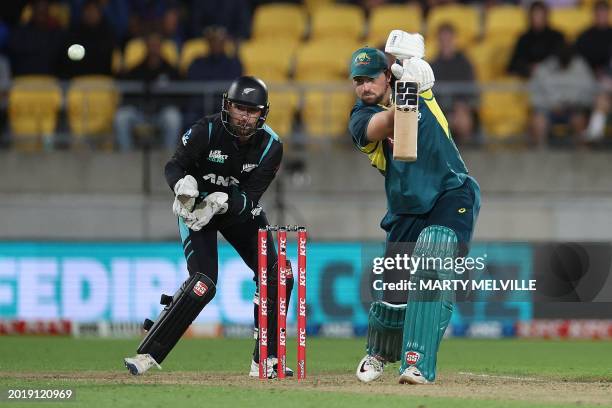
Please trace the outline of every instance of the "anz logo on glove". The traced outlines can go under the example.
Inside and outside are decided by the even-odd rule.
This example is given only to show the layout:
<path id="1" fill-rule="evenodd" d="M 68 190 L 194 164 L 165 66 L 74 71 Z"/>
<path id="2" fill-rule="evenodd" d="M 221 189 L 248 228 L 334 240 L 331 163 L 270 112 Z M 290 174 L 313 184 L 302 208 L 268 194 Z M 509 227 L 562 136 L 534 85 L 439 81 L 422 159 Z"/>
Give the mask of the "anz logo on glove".
<path id="1" fill-rule="evenodd" d="M 191 134 L 192 130 L 193 129 L 189 129 L 182 137 L 182 143 L 185 147 L 186 146 Z"/>
<path id="2" fill-rule="evenodd" d="M 225 177 L 220 175 L 216 175 L 212 173 L 203 176 L 203 179 L 215 185 L 223 186 L 227 187 L 231 185 L 235 185 L 235 186 L 239 185 L 239 180 L 232 176 Z"/>

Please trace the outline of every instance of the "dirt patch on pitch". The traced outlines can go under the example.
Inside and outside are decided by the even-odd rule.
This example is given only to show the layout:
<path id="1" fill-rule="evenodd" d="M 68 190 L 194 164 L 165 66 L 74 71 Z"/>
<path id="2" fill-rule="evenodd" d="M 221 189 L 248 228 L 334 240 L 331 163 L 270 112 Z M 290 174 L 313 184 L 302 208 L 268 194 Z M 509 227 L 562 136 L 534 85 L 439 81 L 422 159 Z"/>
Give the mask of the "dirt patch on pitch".
<path id="1" fill-rule="evenodd" d="M 442 373 L 434 385 L 420 386 L 398 385 L 396 376 L 391 373 L 386 373 L 383 379 L 370 384 L 360 384 L 353 374 L 322 374 L 312 375 L 300 384 L 293 378 L 282 381 L 277 380 L 266 382 L 236 374 L 225 373 L 171 372 L 153 372 L 142 377 L 133 377 L 124 372 L 109 372 L 92 371 L 75 373 L 65 372 L 27 373 L 0 372 L 0 380 L 6 381 L 17 380 L 52 380 L 90 383 L 119 384 L 198 385 L 250 388 L 257 389 L 298 389 L 308 391 L 400 395 L 415 397 L 442 397 L 520 401 L 535 403 L 554 403 L 574 405 L 588 404 L 593 405 L 612 406 L 612 382 L 583 382 L 556 380 L 539 377 L 529 377 L 494 375 L 474 373 Z"/>

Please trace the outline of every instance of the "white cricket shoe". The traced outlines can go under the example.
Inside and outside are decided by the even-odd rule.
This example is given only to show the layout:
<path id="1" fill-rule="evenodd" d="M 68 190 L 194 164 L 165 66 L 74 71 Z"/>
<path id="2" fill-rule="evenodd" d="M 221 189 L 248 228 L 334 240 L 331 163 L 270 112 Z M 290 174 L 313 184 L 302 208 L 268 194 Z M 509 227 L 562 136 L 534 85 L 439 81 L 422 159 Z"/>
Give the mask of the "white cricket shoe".
<path id="1" fill-rule="evenodd" d="M 357 378 L 364 383 L 368 383 L 377 379 L 383 374 L 384 366 L 384 362 L 373 356 L 366 355 L 360 362 L 357 368 L 356 373 Z"/>
<path id="2" fill-rule="evenodd" d="M 424 384 L 432 384 L 428 380 L 424 378 L 419 370 L 414 366 L 409 366 L 400 374 L 399 381 L 400 384 L 413 384 L 417 385 Z"/>
<path id="3" fill-rule="evenodd" d="M 267 359 L 268 369 L 268 378 L 276 378 L 277 376 L 278 362 L 276 357 L 270 357 Z M 251 362 L 251 366 L 249 374 L 250 377 L 259 377 L 259 363 L 253 360 Z M 292 369 L 288 367 L 285 367 L 285 377 L 293 377 L 294 373 Z"/>
<path id="4" fill-rule="evenodd" d="M 142 375 L 152 367 L 155 366 L 161 370 L 161 366 L 152 358 L 150 354 L 138 354 L 131 358 L 125 358 L 124 361 L 125 366 L 129 371 L 133 375 Z"/>

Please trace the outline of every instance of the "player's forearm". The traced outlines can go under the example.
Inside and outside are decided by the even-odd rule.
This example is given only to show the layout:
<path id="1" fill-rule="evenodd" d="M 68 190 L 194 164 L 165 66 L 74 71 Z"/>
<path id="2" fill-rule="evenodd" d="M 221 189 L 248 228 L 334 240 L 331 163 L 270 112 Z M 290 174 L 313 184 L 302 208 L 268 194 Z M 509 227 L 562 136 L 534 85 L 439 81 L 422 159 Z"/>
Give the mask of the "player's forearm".
<path id="1" fill-rule="evenodd" d="M 378 141 L 383 140 L 393 135 L 394 123 L 394 110 L 387 110 L 385 111 L 379 112 L 373 115 L 370 120 L 368 124 L 367 131 L 367 139 L 370 141 Z"/>
<path id="2" fill-rule="evenodd" d="M 173 158 L 168 161 L 165 167 L 165 177 L 168 184 L 171 190 L 173 190 L 175 185 L 179 180 L 185 176 L 186 172 L 182 166 Z"/>

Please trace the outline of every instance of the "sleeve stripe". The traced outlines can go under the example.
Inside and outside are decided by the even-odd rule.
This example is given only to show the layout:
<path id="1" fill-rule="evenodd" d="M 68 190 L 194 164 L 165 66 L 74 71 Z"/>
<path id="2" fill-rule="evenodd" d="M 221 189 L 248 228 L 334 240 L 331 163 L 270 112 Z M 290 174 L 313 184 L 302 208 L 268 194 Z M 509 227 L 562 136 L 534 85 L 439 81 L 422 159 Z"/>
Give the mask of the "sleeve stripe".
<path id="1" fill-rule="evenodd" d="M 263 160 L 263 159 L 268 152 L 274 140 L 275 139 L 271 136 L 270 135 L 269 141 L 259 161 L 259 163 L 260 165 Z"/>
<path id="2" fill-rule="evenodd" d="M 242 192 L 243 200 L 243 206 L 240 212 L 238 213 L 241 214 L 245 210 L 246 206 L 246 201 L 247 199 L 245 194 L 243 193 Z"/>

